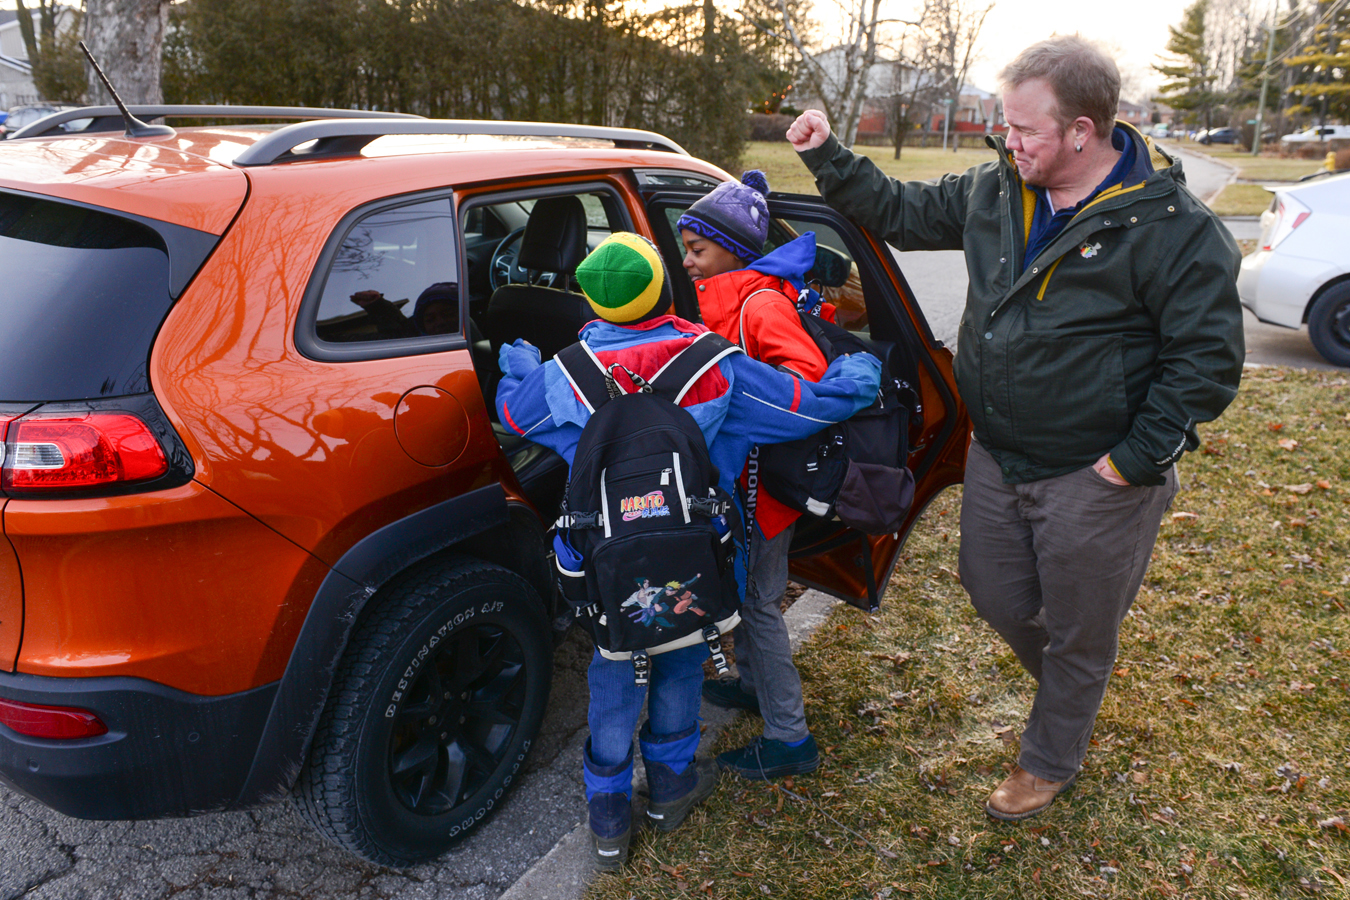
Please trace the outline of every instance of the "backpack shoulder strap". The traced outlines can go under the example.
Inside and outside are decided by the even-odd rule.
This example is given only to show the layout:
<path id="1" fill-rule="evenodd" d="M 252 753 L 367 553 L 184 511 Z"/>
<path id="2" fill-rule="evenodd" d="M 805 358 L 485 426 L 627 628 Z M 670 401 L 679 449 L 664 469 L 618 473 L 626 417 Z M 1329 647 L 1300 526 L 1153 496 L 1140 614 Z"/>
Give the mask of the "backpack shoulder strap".
<path id="1" fill-rule="evenodd" d="M 563 374 L 575 390 L 588 411 L 592 413 L 610 399 L 606 370 L 601 362 L 584 342 L 577 342 L 559 351 L 554 358 Z"/>
<path id="2" fill-rule="evenodd" d="M 749 294 L 740 306 L 738 329 L 739 343 L 742 350 L 746 350 L 745 320 L 746 312 L 751 299 L 763 293 L 778 294 L 796 310 L 795 304 L 780 290 L 773 288 L 761 288 Z"/>
<path id="3" fill-rule="evenodd" d="M 686 393 L 703 375 L 724 358 L 733 354 L 743 352 L 741 348 L 714 332 L 710 331 L 700 335 L 689 345 L 669 360 L 649 381 L 653 392 L 671 400 L 678 405 Z"/>

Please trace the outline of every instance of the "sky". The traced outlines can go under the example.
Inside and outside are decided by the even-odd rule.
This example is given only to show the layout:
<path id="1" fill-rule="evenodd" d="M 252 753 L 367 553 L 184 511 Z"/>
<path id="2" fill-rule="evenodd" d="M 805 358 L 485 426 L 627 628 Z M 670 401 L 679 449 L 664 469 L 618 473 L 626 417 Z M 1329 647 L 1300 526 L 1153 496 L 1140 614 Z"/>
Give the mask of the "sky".
<path id="1" fill-rule="evenodd" d="M 1140 102 L 1155 93 L 1162 80 L 1151 68 L 1164 52 L 1169 37 L 1168 26 L 1180 24 L 1185 10 L 1193 0 L 1131 0 L 1118 4 L 1104 4 L 1098 0 L 997 0 L 985 21 L 978 44 L 979 57 L 973 65 L 969 81 L 980 88 L 996 92 L 998 85 L 997 73 L 1025 47 L 1054 33 L 1077 34 L 1101 43 L 1112 53 L 1122 71 L 1124 98 Z M 921 0 L 898 0 L 889 14 L 902 18 L 917 18 Z M 1256 9 L 1268 9 L 1269 0 L 1252 0 Z M 833 6 L 832 0 L 816 0 L 819 9 Z M 968 5 L 975 6 L 982 0 L 968 0 Z"/>
<path id="2" fill-rule="evenodd" d="M 1080 0 L 997 0 L 985 22 L 978 45 L 982 58 L 972 69 L 971 82 L 987 90 L 997 90 L 997 73 L 1025 47 L 1054 33 L 1077 34 L 1109 46 L 1127 84 L 1133 80 L 1146 82 L 1141 86 L 1156 89 L 1159 79 L 1149 68 L 1164 51 L 1169 35 L 1168 26 L 1179 24 L 1188 2 L 1184 0 L 1134 0 L 1116 7 Z M 1145 98 L 1129 97 L 1137 101 Z"/>

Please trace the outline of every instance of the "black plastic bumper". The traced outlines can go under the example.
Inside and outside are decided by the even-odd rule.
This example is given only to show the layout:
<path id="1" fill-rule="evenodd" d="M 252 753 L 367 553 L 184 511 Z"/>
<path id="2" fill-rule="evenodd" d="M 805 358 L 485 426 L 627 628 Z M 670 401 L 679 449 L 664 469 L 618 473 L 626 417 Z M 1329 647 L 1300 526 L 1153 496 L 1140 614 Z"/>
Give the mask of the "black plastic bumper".
<path id="1" fill-rule="evenodd" d="M 130 678 L 53 678 L 0 672 L 0 697 L 33 704 L 75 707 L 92 711 L 110 728 L 104 736 L 74 740 L 49 740 L 23 736 L 0 724 L 0 781 L 69 817 L 100 820 L 178 817 L 230 808 L 239 795 L 252 764 L 277 685 L 273 684 L 242 693 L 213 697 L 190 694 L 147 681 Z"/>

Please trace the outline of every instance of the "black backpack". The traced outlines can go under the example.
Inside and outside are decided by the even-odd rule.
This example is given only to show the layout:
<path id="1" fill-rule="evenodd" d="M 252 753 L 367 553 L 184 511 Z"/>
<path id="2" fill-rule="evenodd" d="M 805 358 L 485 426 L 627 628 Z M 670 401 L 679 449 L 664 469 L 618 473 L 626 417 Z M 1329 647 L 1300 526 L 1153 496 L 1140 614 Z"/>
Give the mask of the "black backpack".
<path id="1" fill-rule="evenodd" d="M 914 498 L 914 477 L 907 467 L 911 429 L 921 427 L 921 404 L 899 348 L 891 343 L 865 339 L 812 313 L 797 311 L 802 325 L 829 363 L 846 353 L 869 352 L 882 363 L 881 385 L 875 401 L 846 421 L 832 425 L 805 439 L 759 447 L 756 461 L 758 483 L 776 499 L 791 508 L 824 520 L 836 519 L 854 530 L 875 536 L 899 531 Z M 759 292 L 781 293 L 765 288 L 747 297 L 746 303 Z M 745 307 L 741 311 L 742 343 Z"/>
<path id="2" fill-rule="evenodd" d="M 604 657 L 633 660 L 637 684 L 648 682 L 649 656 L 706 641 L 719 672 L 728 671 L 719 636 L 739 622 L 739 595 L 733 569 L 737 541 L 743 541 L 743 529 L 731 497 L 717 486 L 719 472 L 710 460 L 704 436 L 691 414 L 677 403 L 708 369 L 740 348 L 709 331 L 676 355 L 648 382 L 620 365 L 607 367 L 583 344 L 570 345 L 554 358 L 591 413 L 578 442 L 558 524 L 557 563 L 564 596 Z M 635 388 L 627 394 L 618 385 L 624 379 Z"/>

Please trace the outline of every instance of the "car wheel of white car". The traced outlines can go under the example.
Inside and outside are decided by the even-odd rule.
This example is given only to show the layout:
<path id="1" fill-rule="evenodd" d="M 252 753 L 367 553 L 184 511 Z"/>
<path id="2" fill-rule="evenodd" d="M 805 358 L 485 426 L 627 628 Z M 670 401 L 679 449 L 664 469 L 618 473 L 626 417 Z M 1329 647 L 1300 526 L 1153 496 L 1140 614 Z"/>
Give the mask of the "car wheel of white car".
<path id="1" fill-rule="evenodd" d="M 1314 348 L 1328 361 L 1337 366 L 1350 367 L 1350 282 L 1341 282 L 1324 292 L 1314 303 L 1309 313 L 1308 320 L 1309 335 Z"/>

